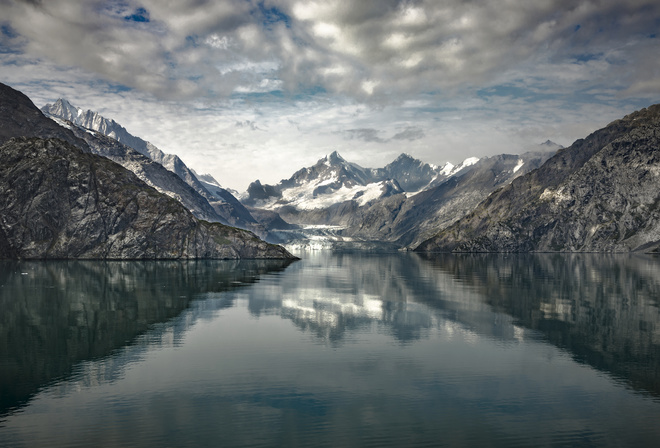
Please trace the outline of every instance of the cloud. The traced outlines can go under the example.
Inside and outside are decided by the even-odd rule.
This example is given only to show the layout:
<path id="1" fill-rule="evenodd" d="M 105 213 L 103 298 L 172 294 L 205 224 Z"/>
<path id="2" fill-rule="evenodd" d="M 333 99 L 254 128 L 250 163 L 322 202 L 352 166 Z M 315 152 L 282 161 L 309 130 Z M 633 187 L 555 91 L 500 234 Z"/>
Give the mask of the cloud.
<path id="1" fill-rule="evenodd" d="M 74 4 L 66 0 L 31 2 L 1 0 L 4 28 L 26 39 L 21 48 L 30 54 L 67 66 L 77 66 L 110 80 L 164 98 L 226 97 L 239 93 L 281 91 L 294 95 L 315 88 L 369 102 L 397 101 L 411 94 L 427 92 L 451 92 L 509 81 L 521 67 L 539 63 L 564 64 L 572 60 L 579 63 L 581 54 L 599 54 L 619 48 L 658 44 L 655 36 L 660 7 L 655 0 L 614 1 L 552 0 L 532 3 L 479 1 L 367 0 L 348 2 L 341 0 L 308 1 L 288 0 L 183 0 L 171 3 L 154 0 L 111 2 L 96 0 Z M 634 51 L 622 54 L 619 61 L 605 60 L 607 68 L 645 63 L 650 69 L 624 80 L 621 89 L 652 80 L 660 65 Z M 586 72 L 573 83 L 589 82 Z M 260 68 L 266 65 L 274 68 L 266 72 Z"/>
<path id="2" fill-rule="evenodd" d="M 395 135 L 390 139 L 395 140 L 401 140 L 412 141 L 421 139 L 425 137 L 425 133 L 421 128 L 415 127 L 408 127 Z"/>
<path id="3" fill-rule="evenodd" d="M 377 143 L 388 143 L 394 141 L 410 141 L 410 142 L 424 138 L 425 136 L 423 129 L 415 126 L 408 126 L 403 130 L 386 139 L 380 137 L 381 131 L 372 128 L 350 129 L 342 131 L 340 132 L 347 140 L 360 140 L 364 142 Z"/>
<path id="4" fill-rule="evenodd" d="M 342 132 L 346 138 L 351 140 L 353 139 L 360 140 L 366 142 L 370 142 L 383 143 L 387 140 L 384 140 L 377 135 L 381 132 L 375 129 L 350 129 Z"/>

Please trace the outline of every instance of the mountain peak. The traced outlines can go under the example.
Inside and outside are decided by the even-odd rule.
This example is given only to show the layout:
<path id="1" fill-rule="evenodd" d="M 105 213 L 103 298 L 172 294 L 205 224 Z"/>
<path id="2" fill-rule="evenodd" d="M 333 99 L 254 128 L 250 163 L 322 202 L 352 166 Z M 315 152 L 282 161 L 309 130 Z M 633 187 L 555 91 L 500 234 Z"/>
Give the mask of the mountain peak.
<path id="1" fill-rule="evenodd" d="M 410 155 L 406 153 L 401 153 L 395 160 L 395 162 L 407 160 L 415 160 L 415 158 Z"/>
<path id="2" fill-rule="evenodd" d="M 83 110 L 72 105 L 68 100 L 63 98 L 59 98 L 53 105 L 48 104 L 41 109 L 48 114 L 56 116 L 71 121 L 73 121 L 80 116 L 83 112 Z"/>
<path id="3" fill-rule="evenodd" d="M 341 162 L 345 161 L 336 150 L 330 154 L 325 157 L 325 160 L 331 163 L 334 163 Z"/>
<path id="4" fill-rule="evenodd" d="M 549 140 L 547 140 L 539 145 L 539 146 L 549 148 L 556 149 L 563 148 L 563 146 L 552 141 L 548 139 Z"/>

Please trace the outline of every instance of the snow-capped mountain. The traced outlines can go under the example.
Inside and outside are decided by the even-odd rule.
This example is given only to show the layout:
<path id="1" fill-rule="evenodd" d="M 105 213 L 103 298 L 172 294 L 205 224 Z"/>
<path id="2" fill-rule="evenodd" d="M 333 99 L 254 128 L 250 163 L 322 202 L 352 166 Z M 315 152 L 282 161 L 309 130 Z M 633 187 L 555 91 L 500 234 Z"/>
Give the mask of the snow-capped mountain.
<path id="1" fill-rule="evenodd" d="M 152 144 L 131 134 L 122 126 L 115 121 L 104 117 L 96 112 L 75 107 L 65 99 L 59 99 L 53 104 L 48 104 L 41 109 L 45 114 L 63 126 L 73 130 L 75 134 L 87 142 L 97 154 L 103 155 L 123 165 L 141 178 L 150 185 L 178 200 L 199 217 L 206 220 L 223 222 L 234 226 L 253 231 L 263 238 L 268 238 L 268 232 L 230 192 L 222 188 L 217 181 L 201 183 L 192 169 L 188 168 L 178 156 L 164 153 Z M 162 173 L 149 161 L 153 162 L 176 174 L 195 194 L 182 187 Z M 148 160 L 141 160 L 124 147 L 132 148 Z M 205 187 L 213 184 L 214 188 L 210 191 Z M 103 136 L 112 140 L 104 141 Z"/>
<path id="2" fill-rule="evenodd" d="M 374 170 L 370 170 L 345 160 L 336 151 L 321 159 L 314 165 L 297 171 L 291 178 L 282 181 L 276 185 L 262 185 L 258 180 L 250 184 L 246 193 L 241 200 L 247 205 L 273 210 L 282 208 L 302 210 L 324 209 L 343 202 L 353 201 L 359 206 L 364 206 L 376 200 L 404 192 L 396 180 L 383 178 L 374 174 Z"/>
<path id="3" fill-rule="evenodd" d="M 192 172 L 178 156 L 164 153 L 151 143 L 129 133 L 125 128 L 115 121 L 104 117 L 94 111 L 78 108 L 65 99 L 59 99 L 53 104 L 48 104 L 40 109 L 48 116 L 56 117 L 70 122 L 81 127 L 99 132 L 121 143 L 130 147 L 175 173 L 199 193 L 209 200 L 222 200 L 212 196 L 204 187 Z"/>
<path id="4" fill-rule="evenodd" d="M 358 206 L 365 206 L 379 199 L 406 192 L 417 192 L 425 189 L 463 171 L 477 162 L 478 158 L 469 158 L 457 166 L 448 163 L 441 168 L 418 160 L 404 153 L 383 168 L 369 169 L 343 159 L 336 151 L 321 159 L 313 166 L 300 169 L 288 179 L 283 180 L 276 185 L 264 185 L 258 180 L 252 183 L 241 197 L 242 202 L 249 206 L 260 207 L 273 210 L 285 208 L 289 211 L 292 207 L 298 210 L 311 210 L 324 209 L 336 204 L 352 201 Z"/>
<path id="5" fill-rule="evenodd" d="M 376 178 L 387 179 L 395 179 L 403 190 L 409 192 L 418 191 L 428 186 L 433 180 L 437 178 L 440 172 L 437 166 L 428 164 L 416 159 L 405 153 L 383 168 L 372 170 L 373 174 Z"/>
<path id="6" fill-rule="evenodd" d="M 347 161 L 335 152 L 321 159 L 313 166 L 299 170 L 292 177 L 274 185 L 265 185 L 256 180 L 242 197 L 244 203 L 276 211 L 288 222 L 299 225 L 301 229 L 289 232 L 289 247 L 322 247 L 326 248 L 359 247 L 376 242 L 400 247 L 419 241 L 429 233 L 445 227 L 466 214 L 495 189 L 536 168 L 554 153 L 554 144 L 542 144 L 533 151 L 518 155 L 501 155 L 481 158 L 471 157 L 456 165 L 447 163 L 440 167 L 424 163 L 404 153 L 384 168 L 368 169 Z"/>

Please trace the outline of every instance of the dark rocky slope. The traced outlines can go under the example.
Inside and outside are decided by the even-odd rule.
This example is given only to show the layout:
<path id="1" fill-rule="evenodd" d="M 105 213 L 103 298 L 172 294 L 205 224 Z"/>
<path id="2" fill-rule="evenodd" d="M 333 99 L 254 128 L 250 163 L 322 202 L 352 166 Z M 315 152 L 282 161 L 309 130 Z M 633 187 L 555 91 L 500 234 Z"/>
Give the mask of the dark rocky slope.
<path id="1" fill-rule="evenodd" d="M 97 133 L 91 133 L 72 127 L 89 140 L 90 144 L 46 116 L 22 93 L 0 83 L 0 144 L 7 142 L 0 155 L 0 258 L 286 258 L 291 256 L 284 249 L 266 244 L 252 233 L 198 220 L 177 201 L 161 194 L 121 167 L 108 159 L 90 154 L 98 144 L 110 157 L 123 158 L 126 165 L 141 165 L 137 171 L 148 171 L 164 186 L 171 182 L 180 184 L 181 192 L 189 196 L 191 201 L 204 204 L 204 199 L 175 175 L 124 146 Z M 203 210 L 210 219 L 219 219 L 208 203 Z M 15 136 L 18 140 L 6 142 Z M 84 171 L 93 168 L 98 171 Z"/>
<path id="2" fill-rule="evenodd" d="M 660 105 L 655 105 L 617 120 L 556 154 L 541 167 L 492 194 L 467 216 L 420 245 L 416 250 L 430 252 L 436 251 L 475 252 L 580 251 L 602 251 L 623 252 L 639 250 L 657 251 L 660 243 Z"/>
<path id="3" fill-rule="evenodd" d="M 70 131 L 60 126 L 53 121 L 45 117 L 26 95 L 0 82 L 0 145 L 14 137 L 27 136 L 36 136 L 44 138 L 59 138 L 84 149 L 88 149 L 86 143 L 77 137 Z"/>
<path id="4" fill-rule="evenodd" d="M 18 138 L 11 140 L 0 147 L 0 214 L 0 258 L 78 258 L 101 259 L 256 258 L 288 258 L 292 256 L 282 248 L 265 243 L 249 232 L 215 223 L 198 220 L 177 201 L 159 193 L 139 180 L 134 174 L 106 158 L 85 152 L 59 139 Z"/>
<path id="5" fill-rule="evenodd" d="M 183 203 L 197 217 L 201 219 L 220 222 L 251 231 L 263 238 L 268 237 L 268 233 L 264 226 L 258 223 L 235 197 L 224 188 L 214 188 L 212 192 L 199 180 L 194 172 L 176 155 L 166 154 L 150 143 L 129 133 L 123 126 L 90 110 L 83 111 L 70 104 L 67 100 L 60 99 L 41 108 L 42 112 L 70 129 L 74 134 L 88 143 L 93 152 L 111 159 L 137 174 L 142 180 Z M 166 175 L 165 170 L 176 174 L 181 181 Z"/>
<path id="6" fill-rule="evenodd" d="M 209 221 L 235 225 L 216 212 L 215 208 L 197 191 L 177 175 L 160 164 L 119 142 L 98 132 L 84 129 L 69 123 L 73 133 L 86 142 L 93 153 L 103 156 L 121 165 L 138 176 L 142 180 L 159 191 L 177 200 L 197 218 Z"/>

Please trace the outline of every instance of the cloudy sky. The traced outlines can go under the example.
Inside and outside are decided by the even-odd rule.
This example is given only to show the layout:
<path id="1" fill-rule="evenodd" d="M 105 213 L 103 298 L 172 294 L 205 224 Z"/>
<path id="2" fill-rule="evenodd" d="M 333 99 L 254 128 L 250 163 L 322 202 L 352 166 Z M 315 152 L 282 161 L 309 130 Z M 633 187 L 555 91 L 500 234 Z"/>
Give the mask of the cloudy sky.
<path id="1" fill-rule="evenodd" d="M 26 93 L 39 107 L 63 97 L 80 108 L 96 110 L 167 152 L 177 154 L 193 169 L 214 175 L 223 185 L 243 191 L 252 180 L 274 183 L 335 150 L 365 167 L 382 167 L 403 151 L 430 163 L 458 162 L 467 157 L 523 152 L 548 139 L 566 145 L 621 116 L 660 101 L 660 3 L 656 0 L 325 0 L 144 0 L 138 1 L 0 0 L 0 81 Z"/>

